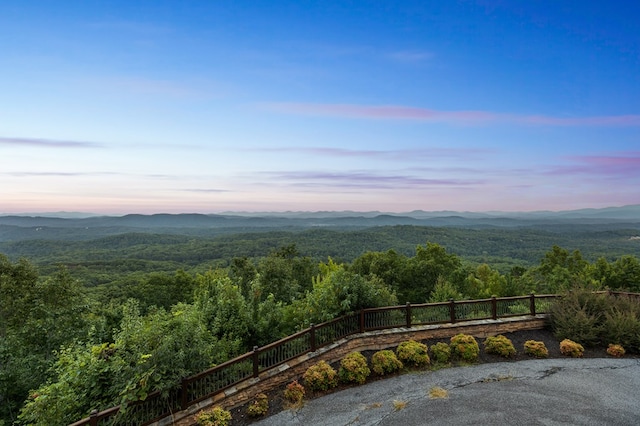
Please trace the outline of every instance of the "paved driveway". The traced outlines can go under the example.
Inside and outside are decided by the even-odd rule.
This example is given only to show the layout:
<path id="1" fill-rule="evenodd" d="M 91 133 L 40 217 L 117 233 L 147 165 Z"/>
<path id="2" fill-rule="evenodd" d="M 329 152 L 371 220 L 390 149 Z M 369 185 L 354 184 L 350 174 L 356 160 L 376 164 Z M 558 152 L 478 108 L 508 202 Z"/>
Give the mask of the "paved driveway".
<path id="1" fill-rule="evenodd" d="M 308 402 L 298 411 L 287 410 L 258 422 L 259 426 L 313 425 L 401 425 L 405 426 L 436 425 L 640 425 L 640 359 L 564 359 L 557 359 L 508 362 L 444 369 L 432 372 L 410 373 L 337 392 Z M 436 399 L 429 397 L 429 390 L 438 386 L 448 392 L 448 398 Z"/>

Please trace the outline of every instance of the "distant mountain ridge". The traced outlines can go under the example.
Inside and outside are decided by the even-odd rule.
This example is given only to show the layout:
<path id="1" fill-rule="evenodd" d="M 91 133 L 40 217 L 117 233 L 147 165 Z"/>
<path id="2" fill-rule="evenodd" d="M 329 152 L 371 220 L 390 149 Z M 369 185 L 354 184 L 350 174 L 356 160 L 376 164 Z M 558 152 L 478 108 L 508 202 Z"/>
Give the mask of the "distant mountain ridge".
<path id="1" fill-rule="evenodd" d="M 380 216 L 415 218 L 415 219 L 453 217 L 459 217 L 468 219 L 489 218 L 596 218 L 619 219 L 640 219 L 640 204 L 616 207 L 592 208 L 558 211 L 528 211 L 516 212 L 494 211 L 479 212 L 461 211 L 432 211 L 416 210 L 408 212 L 354 211 L 269 211 L 261 212 L 229 211 L 217 213 L 173 213 L 106 215 L 93 213 L 77 212 L 14 213 L 0 213 L 0 219 L 7 217 L 22 217 L 60 219 L 93 219 L 118 218 L 130 222 L 135 222 L 136 218 L 150 218 L 157 223 L 161 218 L 172 217 L 183 219 L 201 220 L 201 217 L 222 218 L 241 217 L 315 219 L 354 217 L 372 218 Z"/>

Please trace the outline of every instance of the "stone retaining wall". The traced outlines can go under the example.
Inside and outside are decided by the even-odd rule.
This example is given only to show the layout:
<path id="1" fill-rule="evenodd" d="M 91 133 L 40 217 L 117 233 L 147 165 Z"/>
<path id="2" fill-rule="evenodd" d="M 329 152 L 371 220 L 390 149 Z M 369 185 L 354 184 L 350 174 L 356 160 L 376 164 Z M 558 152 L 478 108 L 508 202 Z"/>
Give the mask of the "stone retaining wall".
<path id="1" fill-rule="evenodd" d="M 469 334 L 479 338 L 512 332 L 544 328 L 546 315 L 538 315 L 534 317 L 530 316 L 513 317 L 504 319 L 467 321 L 463 323 L 417 326 L 409 328 L 404 327 L 354 334 L 316 351 L 293 359 L 286 363 L 262 373 L 256 378 L 248 379 L 229 389 L 162 420 L 153 425 L 160 426 L 173 425 L 186 426 L 195 425 L 194 416 L 197 412 L 215 405 L 219 405 L 228 410 L 243 404 L 252 399 L 258 394 L 267 392 L 301 377 L 310 366 L 322 360 L 331 363 L 338 361 L 351 351 L 381 350 L 394 347 L 404 341 L 412 339 L 419 341 L 447 338 L 459 333 Z"/>

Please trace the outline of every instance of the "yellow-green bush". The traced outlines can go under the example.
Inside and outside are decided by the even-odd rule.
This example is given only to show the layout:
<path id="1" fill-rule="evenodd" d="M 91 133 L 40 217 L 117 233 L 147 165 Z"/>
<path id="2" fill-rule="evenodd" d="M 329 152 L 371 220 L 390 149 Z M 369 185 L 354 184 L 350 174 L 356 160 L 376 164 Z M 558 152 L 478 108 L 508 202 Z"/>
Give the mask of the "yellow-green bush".
<path id="1" fill-rule="evenodd" d="M 268 398 L 266 394 L 260 392 L 256 397 L 252 403 L 248 406 L 247 410 L 247 414 L 252 417 L 256 417 L 263 416 L 268 412 L 269 406 Z"/>
<path id="2" fill-rule="evenodd" d="M 484 347 L 486 352 L 491 354 L 495 354 L 504 357 L 510 357 L 516 355 L 516 350 L 511 340 L 503 335 L 499 335 L 495 336 L 491 336 L 486 338 L 484 342 Z"/>
<path id="3" fill-rule="evenodd" d="M 337 372 L 325 361 L 321 361 L 316 364 L 308 368 L 304 374 L 303 377 L 305 384 L 309 389 L 316 391 L 325 391 L 334 387 L 337 386 L 338 382 Z"/>
<path id="4" fill-rule="evenodd" d="M 524 351 L 527 355 L 532 356 L 538 358 L 547 358 L 549 354 L 546 346 L 544 342 L 542 341 L 529 340 L 524 343 Z"/>
<path id="5" fill-rule="evenodd" d="M 338 375 L 340 380 L 345 383 L 356 383 L 361 384 L 365 383 L 368 376 L 370 375 L 371 371 L 368 366 L 367 360 L 361 353 L 356 351 L 357 352 L 352 352 L 345 356 L 341 361 Z"/>
<path id="6" fill-rule="evenodd" d="M 298 383 L 298 381 L 294 381 L 289 383 L 284 391 L 284 398 L 289 402 L 293 404 L 300 404 L 304 398 L 305 392 L 304 386 Z"/>
<path id="7" fill-rule="evenodd" d="M 371 363 L 372 365 L 372 369 L 375 373 L 379 375 L 383 375 L 388 373 L 392 373 L 402 368 L 403 368 L 403 363 L 399 360 L 394 352 L 390 350 L 382 350 L 373 354 Z"/>
<path id="8" fill-rule="evenodd" d="M 232 418 L 231 413 L 228 411 L 220 407 L 215 407 L 208 410 L 204 410 L 198 413 L 195 417 L 196 423 L 200 426 L 228 426 Z"/>
<path id="9" fill-rule="evenodd" d="M 569 339 L 565 339 L 560 342 L 560 350 L 563 355 L 578 358 L 583 356 L 584 348 L 581 344 L 575 342 Z"/>
<path id="10" fill-rule="evenodd" d="M 450 347 L 447 343 L 439 342 L 433 345 L 432 345 L 430 349 L 433 360 L 437 363 L 442 364 L 446 364 L 450 362 L 451 356 L 451 351 Z"/>
<path id="11" fill-rule="evenodd" d="M 396 354 L 399 360 L 405 365 L 409 364 L 413 366 L 425 366 L 430 363 L 430 359 L 428 355 L 428 348 L 425 344 L 412 340 L 411 340 L 400 343 L 396 350 Z"/>
<path id="12" fill-rule="evenodd" d="M 473 336 L 460 333 L 454 336 L 450 339 L 451 343 L 450 345 L 452 353 L 452 355 L 467 362 L 472 362 L 476 361 L 479 355 L 479 348 L 478 344 L 476 340 Z"/>
<path id="13" fill-rule="evenodd" d="M 624 356 L 625 352 L 625 350 L 621 345 L 617 344 L 609 344 L 607 350 L 607 354 L 611 356 L 619 358 Z"/>

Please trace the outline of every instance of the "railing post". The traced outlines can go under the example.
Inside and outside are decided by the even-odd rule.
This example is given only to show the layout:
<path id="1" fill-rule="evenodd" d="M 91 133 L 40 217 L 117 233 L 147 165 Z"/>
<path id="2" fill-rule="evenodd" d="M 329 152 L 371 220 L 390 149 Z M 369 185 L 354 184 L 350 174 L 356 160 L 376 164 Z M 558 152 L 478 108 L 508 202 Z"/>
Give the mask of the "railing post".
<path id="1" fill-rule="evenodd" d="M 90 412 L 89 421 L 90 426 L 98 426 L 98 411 L 99 410 L 95 409 Z"/>
<path id="2" fill-rule="evenodd" d="M 492 319 L 495 320 L 497 319 L 497 302 L 496 297 L 495 295 L 491 297 L 492 311 Z"/>
<path id="3" fill-rule="evenodd" d="M 187 387 L 188 389 L 188 384 L 186 378 L 181 379 L 181 409 L 185 411 L 188 407 L 188 392 Z"/>
<path id="4" fill-rule="evenodd" d="M 252 359 L 253 361 L 253 378 L 257 378 L 259 374 L 259 365 L 258 350 L 258 346 L 254 346 L 253 349 Z"/>
<path id="5" fill-rule="evenodd" d="M 536 294 L 532 293 L 530 295 L 530 312 L 531 316 L 536 316 L 535 296 L 535 295 Z"/>
<path id="6" fill-rule="evenodd" d="M 359 325 L 360 333 L 363 333 L 365 330 L 364 313 L 364 309 L 362 309 L 360 310 L 359 321 Z"/>
<path id="7" fill-rule="evenodd" d="M 410 302 L 406 302 L 406 327 L 411 329 L 412 325 L 411 310 L 411 306 Z"/>
<path id="8" fill-rule="evenodd" d="M 450 322 L 455 324 L 456 320 L 455 307 L 455 303 L 454 299 L 450 299 L 449 303 L 450 317 Z"/>
<path id="9" fill-rule="evenodd" d="M 310 340 L 311 350 L 313 353 L 316 349 L 316 340 L 315 329 L 315 325 L 312 323 L 310 326 L 309 333 L 310 331 Z"/>

